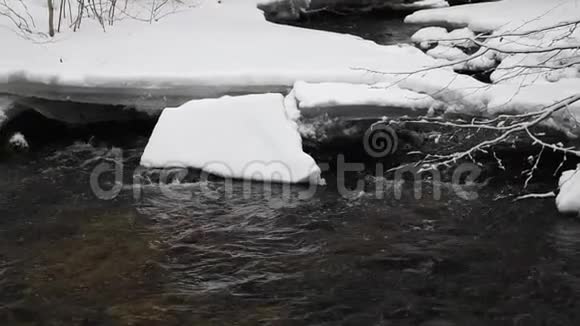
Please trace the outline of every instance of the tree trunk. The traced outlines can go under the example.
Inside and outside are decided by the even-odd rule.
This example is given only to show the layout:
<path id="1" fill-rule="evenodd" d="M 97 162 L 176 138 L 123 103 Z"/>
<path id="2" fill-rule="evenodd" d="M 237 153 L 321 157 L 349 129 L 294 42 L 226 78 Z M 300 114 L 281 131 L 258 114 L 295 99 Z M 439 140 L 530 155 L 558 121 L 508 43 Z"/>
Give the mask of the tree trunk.
<path id="1" fill-rule="evenodd" d="M 49 20 L 49 34 L 52 38 L 55 34 L 54 29 L 54 10 L 53 1 L 51 0 L 47 0 L 48 2 Z"/>

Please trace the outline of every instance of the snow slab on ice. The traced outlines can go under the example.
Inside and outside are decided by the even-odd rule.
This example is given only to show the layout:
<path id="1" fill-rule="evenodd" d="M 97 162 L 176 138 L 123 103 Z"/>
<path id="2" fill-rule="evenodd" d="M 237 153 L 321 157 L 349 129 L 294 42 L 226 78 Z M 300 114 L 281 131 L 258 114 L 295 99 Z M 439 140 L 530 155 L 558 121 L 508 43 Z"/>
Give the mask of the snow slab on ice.
<path id="1" fill-rule="evenodd" d="M 301 81 L 295 84 L 291 96 L 295 97 L 298 106 L 301 111 L 314 108 L 349 106 L 377 106 L 403 108 L 411 110 L 427 110 L 433 107 L 441 106 L 440 102 L 427 95 L 400 88 L 395 85 L 381 84 L 367 85 L 340 83 L 309 83 Z"/>
<path id="2" fill-rule="evenodd" d="M 353 69 L 357 67 L 393 71 L 414 69 L 431 64 L 433 60 L 412 46 L 384 46 L 350 35 L 304 29 L 267 22 L 253 0 L 225 1 L 202 1 L 199 6 L 178 11 L 150 24 L 132 19 L 119 20 L 105 31 L 93 21 L 86 20 L 78 32 L 64 31 L 53 38 L 39 38 L 32 42 L 23 38 L 10 29 L 0 28 L 0 38 L 3 44 L 0 53 L 0 92 L 58 100 L 103 104 L 133 105 L 160 110 L 169 106 L 178 106 L 191 99 L 255 93 L 287 92 L 298 79 L 313 82 L 343 82 L 372 84 L 382 80 L 381 76 Z M 37 26 L 45 26 L 46 8 L 35 8 L 31 2 L 29 11 L 35 15 Z M 12 24 L 0 15 L 0 25 Z"/>
<path id="3" fill-rule="evenodd" d="M 562 175 L 559 181 L 559 185 L 560 191 L 556 199 L 556 203 L 559 211 L 565 214 L 580 214 L 580 166 L 575 170 L 565 171 Z"/>
<path id="4" fill-rule="evenodd" d="M 301 140 L 296 124 L 288 117 L 284 104 L 284 97 L 280 94 L 263 94 L 234 97 L 228 96 L 216 99 L 193 100 L 177 108 L 168 108 L 163 111 L 141 158 L 141 164 L 147 168 L 192 167 L 227 178 L 238 178 L 252 180 L 297 183 L 307 182 L 316 184 L 320 182 L 320 170 L 313 158 L 303 152 Z"/>

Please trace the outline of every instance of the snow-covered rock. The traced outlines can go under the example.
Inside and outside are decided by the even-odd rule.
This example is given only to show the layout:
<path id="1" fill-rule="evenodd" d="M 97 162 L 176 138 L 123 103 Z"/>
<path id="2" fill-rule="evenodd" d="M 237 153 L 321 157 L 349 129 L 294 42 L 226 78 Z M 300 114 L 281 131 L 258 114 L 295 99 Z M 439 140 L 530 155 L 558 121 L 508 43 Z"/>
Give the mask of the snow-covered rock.
<path id="1" fill-rule="evenodd" d="M 556 203 L 559 211 L 565 214 L 580 214 L 580 166 L 575 170 L 565 171 L 562 175 L 559 181 L 559 186 L 560 190 L 558 195 L 556 199 Z"/>
<path id="2" fill-rule="evenodd" d="M 419 30 L 412 35 L 411 41 L 419 45 L 421 49 L 425 50 L 438 43 L 439 40 L 445 39 L 448 34 L 447 28 L 439 27 L 434 26 L 432 27 L 426 27 Z"/>
<path id="3" fill-rule="evenodd" d="M 426 27 L 419 30 L 411 37 L 412 42 L 418 44 L 421 49 L 425 50 L 430 48 L 435 45 L 442 45 L 448 47 L 454 47 L 469 48 L 475 46 L 471 40 L 471 39 L 475 38 L 475 34 L 467 28 L 456 29 L 449 32 L 444 27 L 431 26 L 433 27 Z"/>
<path id="4" fill-rule="evenodd" d="M 148 168 L 191 167 L 228 178 L 239 178 L 251 180 L 297 183 L 305 182 L 320 183 L 320 170 L 313 158 L 303 152 L 301 140 L 296 124 L 289 118 L 284 105 L 284 97 L 280 94 L 263 94 L 190 101 L 178 108 L 168 108 L 164 110 L 156 126 L 141 158 L 141 164 Z"/>
<path id="5" fill-rule="evenodd" d="M 439 45 L 434 48 L 427 51 L 426 53 L 430 56 L 436 59 L 442 59 L 450 61 L 455 61 L 464 59 L 469 56 L 461 50 L 457 48 L 443 45 Z"/>

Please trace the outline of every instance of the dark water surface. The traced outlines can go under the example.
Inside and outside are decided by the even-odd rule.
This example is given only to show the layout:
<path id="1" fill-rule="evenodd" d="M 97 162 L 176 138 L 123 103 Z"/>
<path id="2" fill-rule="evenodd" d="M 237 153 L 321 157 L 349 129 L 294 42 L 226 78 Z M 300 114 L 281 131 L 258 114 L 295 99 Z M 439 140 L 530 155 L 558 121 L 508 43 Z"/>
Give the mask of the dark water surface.
<path id="1" fill-rule="evenodd" d="M 372 13 L 362 14 L 340 15 L 324 12 L 317 14 L 298 22 L 287 22 L 287 24 L 301 27 L 355 35 L 385 45 L 391 45 L 401 43 L 410 43 L 410 38 L 421 26 L 413 24 L 403 24 L 404 14 L 398 14 Z"/>
<path id="2" fill-rule="evenodd" d="M 382 199 L 375 196 L 373 188 L 377 181 L 366 173 L 349 176 L 348 184 L 361 180 L 365 182 L 365 191 L 339 195 L 336 175 L 326 172 L 327 186 L 318 188 L 313 197 L 303 198 L 304 186 L 292 186 L 289 198 L 280 185 L 271 187 L 269 196 L 258 183 L 245 190 L 241 182 L 234 183 L 232 195 L 225 199 L 226 182 L 218 179 L 201 182 L 193 171 L 184 182 L 160 186 L 153 175 L 139 172 L 143 185 L 135 190 L 130 183 L 147 139 L 146 134 L 140 133 L 113 141 L 99 138 L 67 139 L 23 155 L 0 159 L 0 325 L 382 325 L 577 325 L 580 321 L 580 223 L 558 215 L 552 199 L 513 202 L 511 195 L 521 190 L 522 178 L 498 179 L 478 188 L 479 199 L 471 201 L 460 198 L 444 184 L 440 200 L 432 198 L 432 183 L 425 181 L 423 199 L 414 199 L 412 184 L 404 184 L 401 199 L 388 190 Z M 107 201 L 96 198 L 90 187 L 90 173 L 101 164 L 111 165 L 123 162 L 123 185 L 118 197 Z M 548 178 L 532 185 L 532 190 L 551 190 L 555 180 Z M 101 178 L 101 184 L 114 187 L 112 173 Z M 338 153 L 316 153 L 318 159 Z"/>
<path id="3" fill-rule="evenodd" d="M 312 198 L 300 199 L 304 186 L 293 186 L 289 197 L 285 197 L 282 187 L 273 185 L 269 196 L 258 183 L 245 190 L 241 182 L 235 182 L 231 197 L 225 198 L 225 180 L 200 181 L 194 172 L 182 183 L 162 186 L 144 180 L 139 193 L 130 184 L 147 137 L 135 135 L 130 142 L 64 142 L 20 157 L 4 158 L 0 163 L 0 319 L 3 325 L 575 325 L 580 318 L 580 223 L 557 215 L 552 199 L 514 202 L 507 196 L 516 190 L 506 182 L 493 182 L 479 190 L 479 200 L 465 201 L 444 185 L 441 200 L 433 199 L 431 183 L 425 182 L 423 199 L 414 199 L 412 184 L 404 184 L 401 199 L 388 190 L 382 199 L 374 196 L 374 179 L 364 175 L 349 176 L 350 180 L 365 180 L 365 192 L 338 194 L 334 173 L 324 174 L 330 185 L 319 188 Z M 124 187 L 114 200 L 98 200 L 90 189 L 90 173 L 101 163 L 113 168 L 113 159 L 121 162 L 118 153 L 122 153 Z M 106 187 L 114 186 L 112 172 L 99 181 Z M 552 187 L 549 183 L 533 187 Z"/>

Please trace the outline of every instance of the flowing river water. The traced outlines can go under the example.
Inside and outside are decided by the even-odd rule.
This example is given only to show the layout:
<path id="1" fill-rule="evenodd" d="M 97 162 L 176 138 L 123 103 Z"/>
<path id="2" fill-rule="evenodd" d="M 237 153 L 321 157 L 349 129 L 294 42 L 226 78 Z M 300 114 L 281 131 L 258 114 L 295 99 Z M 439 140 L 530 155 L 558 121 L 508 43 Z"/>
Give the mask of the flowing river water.
<path id="1" fill-rule="evenodd" d="M 140 178 L 141 187 L 132 186 L 133 176 L 152 127 L 134 128 L 123 125 L 67 134 L 21 155 L 7 156 L 0 159 L 0 325 L 438 325 L 577 325 L 580 320 L 580 222 L 558 215 L 552 199 L 514 202 L 512 194 L 520 191 L 525 178 L 503 174 L 473 189 L 479 198 L 467 201 L 443 181 L 440 199 L 433 195 L 436 182 L 424 181 L 421 199 L 414 194 L 413 184 L 403 184 L 399 195 L 391 191 L 379 196 L 372 190 L 380 178 L 371 177 L 373 166 L 342 178 L 331 170 L 323 175 L 329 183 L 310 196 L 301 196 L 305 186 L 292 186 L 289 195 L 281 185 L 274 185 L 265 193 L 263 185 L 234 182 L 231 194 L 226 193 L 227 183 L 217 178 L 204 181 L 193 170 L 182 182 L 159 185 L 154 178 Z M 371 38 L 384 37 L 382 43 L 405 40 L 414 29 L 401 24 L 400 18 L 379 19 L 336 17 L 312 27 L 354 32 Z M 122 186 L 116 198 L 102 200 L 91 190 L 90 175 L 101 164 L 122 170 Z M 351 145 L 336 149 L 308 148 L 319 162 L 362 145 Z M 553 190 L 553 176 L 533 180 L 531 189 Z M 345 178 L 350 190 L 356 181 L 364 182 L 364 190 L 346 193 L 338 190 Z M 115 187 L 110 173 L 100 181 L 107 187 Z"/>

